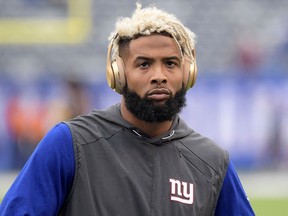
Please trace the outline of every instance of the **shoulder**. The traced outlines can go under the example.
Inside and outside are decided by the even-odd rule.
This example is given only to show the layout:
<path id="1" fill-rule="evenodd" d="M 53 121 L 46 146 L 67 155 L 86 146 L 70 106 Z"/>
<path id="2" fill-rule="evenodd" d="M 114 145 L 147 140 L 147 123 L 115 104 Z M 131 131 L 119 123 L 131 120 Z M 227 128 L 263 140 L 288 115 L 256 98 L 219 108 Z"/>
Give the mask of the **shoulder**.
<path id="1" fill-rule="evenodd" d="M 227 151 L 222 148 L 212 140 L 194 131 L 192 131 L 189 136 L 188 136 L 182 141 L 182 145 L 190 152 L 196 157 L 200 160 L 199 161 L 212 169 L 217 172 L 220 172 L 217 174 L 225 175 L 225 173 L 228 167 L 229 161 L 229 155 Z"/>
<path id="2" fill-rule="evenodd" d="M 236 171 L 232 163 L 233 162 L 230 162 L 228 167 L 224 181 L 222 185 L 221 191 L 219 196 L 217 205 L 215 215 L 244 215 L 251 216 L 255 215 L 252 208 L 248 198 L 241 183 Z"/>
<path id="3" fill-rule="evenodd" d="M 1 205 L 0 214 L 7 215 L 55 215 L 64 201 L 65 198 L 69 191 L 73 181 L 75 168 L 73 147 L 71 141 L 72 140 L 69 128 L 64 124 L 60 123 L 50 130 L 39 143 L 34 151 L 14 182 L 6 194 Z"/>
<path id="4" fill-rule="evenodd" d="M 71 132 L 70 131 L 69 127 L 65 124 L 61 123 L 59 123 L 49 130 L 39 143 L 33 152 L 31 156 L 27 162 L 29 165 L 29 162 L 33 159 L 39 159 L 43 156 L 45 160 L 49 160 L 54 161 L 53 157 L 57 157 L 59 155 L 66 152 L 66 155 L 68 151 L 73 153 L 72 149 L 73 149 Z M 45 157 L 48 153 L 49 157 Z"/>
<path id="5" fill-rule="evenodd" d="M 179 118 L 178 124 L 176 129 L 177 129 L 178 134 L 181 134 L 178 140 L 180 144 L 181 151 L 185 152 L 190 155 L 190 157 L 194 158 L 200 165 L 206 166 L 211 169 L 216 171 L 220 168 L 222 175 L 224 174 L 228 166 L 229 161 L 229 157 L 228 152 L 221 147 L 212 140 L 198 133 L 192 129 L 187 125 L 183 119 Z"/>
<path id="6" fill-rule="evenodd" d="M 71 173 L 73 173 L 74 162 L 74 151 L 72 141 L 72 136 L 69 127 L 65 124 L 61 123 L 56 125 L 51 129 L 48 132 L 39 143 L 31 156 L 27 162 L 26 166 L 30 169 L 36 169 L 36 167 L 40 169 L 44 166 L 53 173 L 55 171 L 55 167 L 59 168 L 63 168 L 63 170 L 72 170 Z M 49 155 L 49 157 L 46 156 Z"/>
<path id="7" fill-rule="evenodd" d="M 66 124 L 63 123 L 59 123 L 49 130 L 48 132 L 41 141 L 40 143 L 46 142 L 44 141 L 50 141 L 57 140 L 59 142 L 70 142 L 72 138 L 71 137 L 71 132 L 69 128 Z"/>
<path id="8" fill-rule="evenodd" d="M 82 115 L 72 119 L 64 122 L 70 129 L 72 134 L 73 141 L 79 144 L 87 143 L 91 143 L 101 138 L 107 139 L 120 131 L 127 126 L 125 122 L 121 116 L 119 108 L 115 105 L 105 110 L 95 110 L 90 113 L 86 115 Z"/>

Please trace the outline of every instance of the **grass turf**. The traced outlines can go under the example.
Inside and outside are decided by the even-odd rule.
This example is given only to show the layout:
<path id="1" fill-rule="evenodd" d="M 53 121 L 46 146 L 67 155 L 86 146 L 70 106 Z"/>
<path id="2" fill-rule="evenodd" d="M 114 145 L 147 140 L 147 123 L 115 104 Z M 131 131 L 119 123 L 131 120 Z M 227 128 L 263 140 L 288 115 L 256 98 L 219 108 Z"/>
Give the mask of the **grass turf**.
<path id="1" fill-rule="evenodd" d="M 250 199 L 250 202 L 253 208 L 256 215 L 257 216 L 287 216 L 288 214 L 288 197 L 286 198 L 258 198 Z"/>

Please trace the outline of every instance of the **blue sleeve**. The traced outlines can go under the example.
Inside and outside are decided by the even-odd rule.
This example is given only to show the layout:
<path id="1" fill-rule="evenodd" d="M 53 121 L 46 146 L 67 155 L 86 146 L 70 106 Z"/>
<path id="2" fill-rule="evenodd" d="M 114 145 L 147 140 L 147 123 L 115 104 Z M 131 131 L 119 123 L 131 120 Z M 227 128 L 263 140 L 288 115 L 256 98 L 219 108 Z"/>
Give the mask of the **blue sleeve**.
<path id="1" fill-rule="evenodd" d="M 50 130 L 37 146 L 5 196 L 0 207 L 0 216 L 21 215 L 57 215 L 71 188 L 75 173 L 75 163 L 73 146 L 72 141 L 72 136 L 70 130 L 66 124 L 60 123 Z"/>
<path id="2" fill-rule="evenodd" d="M 227 171 L 222 187 L 218 200 L 217 207 L 216 206 L 215 216 L 227 216 L 225 215 L 234 216 L 253 216 L 255 215 L 244 190 L 234 167 L 232 163 L 230 161 Z"/>

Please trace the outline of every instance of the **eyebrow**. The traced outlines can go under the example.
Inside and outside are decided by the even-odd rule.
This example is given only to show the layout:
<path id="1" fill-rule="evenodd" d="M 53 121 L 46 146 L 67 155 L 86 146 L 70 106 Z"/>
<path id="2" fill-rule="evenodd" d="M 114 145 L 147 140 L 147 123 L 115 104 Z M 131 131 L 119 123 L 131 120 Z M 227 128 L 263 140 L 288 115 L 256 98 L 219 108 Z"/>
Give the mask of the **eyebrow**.
<path id="1" fill-rule="evenodd" d="M 162 59 L 166 61 L 169 60 L 176 60 L 180 62 L 181 62 L 181 59 L 177 56 L 171 56 L 167 57 L 165 57 Z M 150 61 L 154 59 L 152 58 L 151 58 L 143 56 L 137 56 L 134 61 L 142 60 L 146 60 Z"/>
<path id="2" fill-rule="evenodd" d="M 141 60 L 150 60 L 153 58 L 150 58 L 142 56 L 137 56 L 134 61 Z"/>
<path id="3" fill-rule="evenodd" d="M 164 58 L 166 60 L 176 60 L 180 62 L 181 62 L 181 58 L 180 58 L 177 56 L 173 56 Z"/>

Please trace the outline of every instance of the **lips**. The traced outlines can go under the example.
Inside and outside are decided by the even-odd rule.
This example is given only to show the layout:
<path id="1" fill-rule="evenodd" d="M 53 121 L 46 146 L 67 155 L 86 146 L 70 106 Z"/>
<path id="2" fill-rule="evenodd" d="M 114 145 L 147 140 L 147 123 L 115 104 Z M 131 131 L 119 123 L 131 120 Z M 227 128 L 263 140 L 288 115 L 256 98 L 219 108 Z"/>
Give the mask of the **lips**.
<path id="1" fill-rule="evenodd" d="M 159 89 L 154 89 L 149 92 L 148 93 L 148 97 L 149 99 L 158 100 L 167 100 L 170 96 L 170 91 L 168 89 L 162 88 L 157 88 Z"/>

